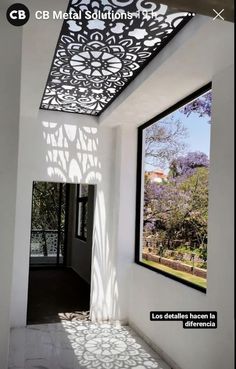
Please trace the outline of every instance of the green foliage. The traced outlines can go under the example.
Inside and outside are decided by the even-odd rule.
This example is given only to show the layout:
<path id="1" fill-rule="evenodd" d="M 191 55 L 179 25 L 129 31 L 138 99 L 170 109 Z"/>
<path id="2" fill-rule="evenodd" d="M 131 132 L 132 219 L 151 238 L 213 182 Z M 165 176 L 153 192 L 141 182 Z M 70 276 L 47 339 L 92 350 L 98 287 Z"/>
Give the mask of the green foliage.
<path id="1" fill-rule="evenodd" d="M 208 177 L 209 171 L 208 167 L 198 167 L 187 176 L 183 176 L 163 184 L 151 183 L 146 178 L 145 185 L 145 191 L 144 228 L 146 231 L 155 235 L 156 239 L 162 242 L 165 249 L 175 249 L 180 246 L 178 242 L 182 243 L 182 249 L 185 243 L 189 244 L 187 252 L 194 253 L 206 261 L 207 254 L 207 233 L 208 211 Z"/>
<path id="2" fill-rule="evenodd" d="M 46 231 L 59 231 L 63 232 L 65 223 L 65 213 L 66 189 L 65 184 L 54 183 L 44 182 L 33 182 L 32 209 L 32 223 L 31 225 L 32 231 L 42 231 L 43 243 L 42 245 L 43 249 L 44 256 L 47 256 L 48 252 Z M 63 242 L 61 237 L 60 241 L 61 247 L 63 253 Z"/>
<path id="3" fill-rule="evenodd" d="M 185 280 L 192 282 L 192 283 L 200 286 L 206 288 L 207 286 L 207 284 L 206 279 L 199 277 L 189 273 L 173 269 L 169 267 L 159 263 L 143 259 L 142 258 L 142 262 L 146 264 L 154 267 L 157 269 L 159 269 Z"/>
<path id="4" fill-rule="evenodd" d="M 63 224 L 65 217 L 65 184 L 62 185 L 61 202 L 59 201 L 60 193 L 60 183 L 44 182 L 34 182 L 33 187 L 33 192 L 32 215 L 32 229 L 35 230 L 39 229 L 44 230 L 57 230 L 58 226 L 59 206 L 61 206 L 61 224 Z"/>

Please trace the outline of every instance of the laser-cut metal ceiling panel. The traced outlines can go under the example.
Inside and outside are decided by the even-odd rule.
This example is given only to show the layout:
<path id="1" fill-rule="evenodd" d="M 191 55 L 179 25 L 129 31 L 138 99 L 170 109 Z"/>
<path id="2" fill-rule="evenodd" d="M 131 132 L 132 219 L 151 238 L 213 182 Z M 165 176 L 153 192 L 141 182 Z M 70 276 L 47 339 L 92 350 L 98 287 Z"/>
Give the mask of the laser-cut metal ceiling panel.
<path id="1" fill-rule="evenodd" d="M 153 1 L 147 0 L 71 0 L 67 11 L 70 15 L 70 19 L 64 21 L 57 45 L 40 108 L 42 109 L 96 115 L 101 114 L 107 107 L 136 76 L 147 64 L 173 37 L 194 15 L 188 12 L 180 12 L 170 9 L 165 5 L 157 4 Z M 96 19 L 89 19 L 96 14 Z"/>

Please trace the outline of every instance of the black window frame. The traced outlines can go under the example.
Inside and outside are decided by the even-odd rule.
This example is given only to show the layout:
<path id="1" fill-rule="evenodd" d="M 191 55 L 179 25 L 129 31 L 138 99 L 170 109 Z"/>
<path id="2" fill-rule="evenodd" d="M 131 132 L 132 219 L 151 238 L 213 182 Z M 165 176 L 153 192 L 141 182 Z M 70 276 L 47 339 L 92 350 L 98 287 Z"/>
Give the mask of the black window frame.
<path id="1" fill-rule="evenodd" d="M 88 231 L 88 195 L 86 196 L 81 196 L 80 193 L 80 188 L 85 184 L 77 184 L 76 189 L 76 214 L 75 233 L 75 238 L 76 238 L 85 242 L 87 241 L 87 236 L 85 236 L 85 227 L 86 227 Z M 79 224 L 78 225 L 79 219 L 80 204 L 82 204 L 81 206 L 82 212 L 81 210 L 82 230 L 81 235 L 78 234 Z M 87 207 L 87 223 L 86 220 L 86 205 Z M 89 191 L 89 185 L 87 185 L 88 187 L 88 193 Z"/>
<path id="2" fill-rule="evenodd" d="M 172 113 L 208 91 L 212 89 L 212 82 L 210 82 L 205 85 L 179 101 L 175 104 L 156 116 L 150 120 L 143 124 L 138 127 L 137 148 L 137 166 L 136 189 L 136 210 L 135 233 L 135 255 L 134 259 L 135 263 L 150 270 L 167 277 L 189 287 L 204 293 L 205 295 L 207 292 L 207 288 L 197 285 L 191 282 L 178 277 L 171 274 L 162 270 L 151 266 L 144 263 L 140 260 L 140 241 L 141 219 L 141 207 L 142 185 L 142 176 L 143 154 L 143 130 L 156 122 Z"/>

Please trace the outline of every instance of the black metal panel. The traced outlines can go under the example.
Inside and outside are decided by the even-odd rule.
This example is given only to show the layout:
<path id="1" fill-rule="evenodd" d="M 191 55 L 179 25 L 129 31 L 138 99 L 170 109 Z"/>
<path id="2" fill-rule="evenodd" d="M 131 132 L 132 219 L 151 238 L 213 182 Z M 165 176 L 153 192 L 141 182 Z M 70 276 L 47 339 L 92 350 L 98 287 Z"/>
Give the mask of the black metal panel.
<path id="1" fill-rule="evenodd" d="M 100 115 L 107 107 L 150 61 L 174 36 L 192 17 L 193 13 L 176 11 L 154 1 L 146 0 L 105 0 L 101 1 L 89 0 L 71 0 L 67 12 L 71 14 L 70 18 L 80 18 L 64 20 L 40 108 L 50 110 L 96 115 Z M 96 13 L 98 19 L 88 19 Z M 105 16 L 112 19 L 104 19 Z"/>

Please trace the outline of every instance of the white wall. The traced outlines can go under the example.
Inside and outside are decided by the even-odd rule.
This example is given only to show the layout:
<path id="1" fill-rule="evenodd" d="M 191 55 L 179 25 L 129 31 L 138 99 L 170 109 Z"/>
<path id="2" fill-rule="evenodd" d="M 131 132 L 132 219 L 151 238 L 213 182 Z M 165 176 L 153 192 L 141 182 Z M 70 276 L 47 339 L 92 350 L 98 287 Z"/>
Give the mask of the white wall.
<path id="1" fill-rule="evenodd" d="M 219 369 L 224 368 L 229 369 L 233 368 L 233 159 L 233 24 L 217 21 L 204 17 L 196 17 L 145 69 L 138 78 L 133 81 L 100 118 L 100 125 L 121 126 L 117 130 L 116 179 L 114 188 L 117 194 L 115 203 L 116 215 L 114 219 L 113 237 L 116 244 L 116 259 L 118 283 L 120 294 L 120 305 L 126 314 L 127 299 L 129 286 L 129 301 L 128 321 L 138 331 L 169 361 L 173 368 L 192 369 Z M 208 290 L 206 295 L 135 264 L 130 261 L 134 259 L 135 229 L 134 225 L 136 156 L 137 133 L 136 127 L 158 114 L 213 79 L 213 121 L 211 143 L 211 153 L 208 262 Z M 217 330 L 183 330 L 181 322 L 153 323 L 149 322 L 149 314 L 151 310 L 218 310 L 219 318 Z"/>
<path id="2" fill-rule="evenodd" d="M 106 297 L 112 291 L 115 280 L 115 272 L 113 268 L 113 263 L 111 245 L 109 241 L 110 203 L 109 185 L 110 177 L 110 167 L 112 163 L 112 153 L 113 133 L 110 128 L 100 129 L 88 119 L 66 114 L 41 112 L 38 119 L 29 119 L 21 116 L 20 129 L 17 200 L 16 207 L 16 221 L 14 265 L 12 299 L 12 326 L 21 326 L 25 324 L 26 316 L 28 282 L 31 211 L 32 181 L 36 180 L 47 181 L 64 181 L 70 183 L 97 183 L 97 194 L 95 206 L 95 217 L 94 222 L 95 226 L 94 243 L 95 252 L 93 257 L 96 264 L 92 272 L 96 283 L 92 287 L 93 291 L 99 289 L 99 294 L 93 294 L 92 303 L 93 317 L 97 318 L 103 312 L 104 318 L 110 317 L 112 306 L 107 306 Z M 110 286 L 108 275 L 114 274 L 112 283 Z M 102 264 L 104 259 L 106 263 Z"/>
<path id="3" fill-rule="evenodd" d="M 32 180 L 80 182 L 97 184 L 94 223 L 91 305 L 93 319 L 118 318 L 128 320 L 185 369 L 217 369 L 223 367 L 229 369 L 232 362 L 232 259 L 232 205 L 230 194 L 232 183 L 231 151 L 232 147 L 232 104 L 229 83 L 232 79 L 232 53 L 233 27 L 226 22 L 214 22 L 203 16 L 192 21 L 130 85 L 99 120 L 87 116 L 43 111 L 38 110 L 61 24 L 57 21 L 44 23 L 31 20 L 24 28 L 23 37 L 20 132 L 18 166 L 14 260 L 11 311 L 12 326 L 23 326 L 26 320 L 32 184 Z M 209 287 L 207 296 L 132 263 L 134 252 L 136 156 L 136 127 L 212 79 L 214 83 L 213 88 L 215 99 L 213 111 L 211 189 L 210 199 L 209 250 Z M 219 328 L 215 331 L 184 331 L 180 323 L 149 323 L 148 318 L 150 309 L 171 310 L 201 309 L 219 310 Z M 43 0 L 41 6 L 45 10 L 51 6 L 63 9 L 65 1 L 51 2 Z M 220 257 L 222 242 L 226 245 L 228 252 Z M 217 274 L 215 266 L 220 263 L 224 265 L 221 274 Z M 123 124 L 122 128 L 108 128 Z M 220 230 L 221 223 L 227 226 Z M 129 291 L 130 302 L 128 311 Z M 226 110 L 227 122 L 224 115 Z"/>
<path id="4" fill-rule="evenodd" d="M 137 265 L 133 265 L 132 272 L 132 279 L 130 287 L 130 298 L 129 321 L 136 329 L 146 336 L 157 347 L 164 356 L 168 355 L 173 360 L 169 360 L 173 367 L 180 367 L 184 369 L 229 369 L 233 368 L 234 345 L 233 341 L 234 337 L 233 332 L 234 321 L 233 308 L 233 293 L 234 281 L 233 274 L 234 266 L 233 261 L 234 257 L 233 222 L 233 184 L 234 180 L 233 167 L 234 127 L 233 110 L 234 104 L 233 67 L 231 66 L 213 75 L 213 106 L 212 121 L 209 202 L 208 277 L 207 295 L 206 295 L 156 273 Z M 218 311 L 218 328 L 214 330 L 183 330 L 181 322 L 149 322 L 149 314 L 150 310 L 163 311 L 197 311 Z"/>
<path id="5" fill-rule="evenodd" d="M 116 259 L 118 284 L 120 292 L 120 305 L 126 314 L 127 299 L 129 286 L 129 302 L 128 321 L 134 327 L 154 346 L 161 352 L 174 368 L 190 369 L 219 369 L 224 368 L 229 369 L 233 367 L 233 202 L 233 45 L 233 24 L 213 20 L 206 17 L 196 17 L 145 69 L 114 102 L 99 119 L 101 126 L 122 126 L 117 131 L 116 176 L 114 188 L 117 194 L 115 203 L 116 215 L 114 219 L 113 237 L 116 244 Z M 135 264 L 130 261 L 134 259 L 134 228 L 136 152 L 136 127 L 142 124 L 199 88 L 213 79 L 213 120 L 211 144 L 210 196 L 209 215 L 208 280 L 208 290 L 206 295 Z M 153 323 L 149 322 L 149 313 L 152 310 L 217 310 L 219 315 L 218 330 L 184 330 L 181 323 Z"/>
<path id="6" fill-rule="evenodd" d="M 111 169 L 113 165 L 113 155 L 115 135 L 113 130 L 108 127 L 99 127 L 96 119 L 88 116 L 55 112 L 39 111 L 39 106 L 62 22 L 56 21 L 38 21 L 31 19 L 23 28 L 21 91 L 21 105 L 17 189 L 15 238 L 11 312 L 11 326 L 25 326 L 26 320 L 29 262 L 31 211 L 32 183 L 35 180 L 77 183 L 86 183 L 97 184 L 94 220 L 94 245 L 91 294 L 91 310 L 93 319 L 107 319 L 113 317 L 118 296 L 116 273 L 114 265 L 114 248 L 111 243 L 110 226 L 112 219 L 112 212 L 110 191 L 111 175 Z M 43 9 L 53 9 L 65 9 L 66 3 L 62 0 L 56 3 L 44 1 L 40 4 Z M 30 7 L 32 14 L 37 5 L 31 2 Z"/>
<path id="7" fill-rule="evenodd" d="M 202 16 L 195 16 L 142 71 L 115 100 L 105 111 L 99 118 L 99 124 L 104 125 L 115 126 L 120 125 L 133 126 L 135 127 L 144 123 L 191 93 L 210 81 L 213 75 L 232 63 L 234 51 L 233 47 L 234 41 L 233 24 L 228 22 L 214 21 L 210 18 Z"/>
<path id="8" fill-rule="evenodd" d="M 116 140 L 117 138 L 115 164 L 113 170 L 112 195 L 112 204 L 114 211 L 112 230 L 112 243 L 116 245 L 115 262 L 117 273 L 117 283 L 119 291 L 119 319 L 124 323 L 128 322 L 129 294 L 130 271 L 134 258 L 134 238 L 135 216 L 136 182 L 136 168 L 137 142 L 137 129 L 134 127 L 122 126 L 116 128 Z"/>
<path id="9" fill-rule="evenodd" d="M 1 49 L 0 70 L 0 209 L 0 305 L 0 357 L 1 369 L 7 368 L 8 345 L 10 326 L 10 321 L 9 310 L 12 273 L 13 253 L 15 214 L 17 167 L 18 136 L 19 114 L 20 73 L 21 61 L 21 30 L 9 25 L 5 19 L 5 13 L 0 13 L 0 45 Z"/>

